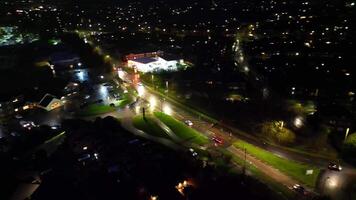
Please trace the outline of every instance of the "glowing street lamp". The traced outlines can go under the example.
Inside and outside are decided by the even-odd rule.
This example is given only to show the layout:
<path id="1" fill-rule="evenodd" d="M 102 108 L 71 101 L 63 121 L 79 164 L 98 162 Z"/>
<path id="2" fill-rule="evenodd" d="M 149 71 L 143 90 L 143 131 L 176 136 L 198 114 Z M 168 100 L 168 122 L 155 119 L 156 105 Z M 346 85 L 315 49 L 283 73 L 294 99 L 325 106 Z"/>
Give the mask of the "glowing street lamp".
<path id="1" fill-rule="evenodd" d="M 295 127 L 299 128 L 303 126 L 303 118 L 301 117 L 296 117 L 294 121 L 294 123 Z"/>
<path id="2" fill-rule="evenodd" d="M 345 137 L 344 140 L 346 141 L 347 138 L 350 130 L 350 128 L 347 128 L 345 133 Z"/>
<path id="3" fill-rule="evenodd" d="M 185 180 L 182 182 L 178 183 L 177 187 L 176 185 L 175 187 L 179 193 L 183 195 L 184 197 L 185 193 L 184 195 L 184 189 L 189 186 L 192 185 L 191 183 Z"/>
<path id="4" fill-rule="evenodd" d="M 157 104 L 157 101 L 155 97 L 153 96 L 151 96 L 149 100 L 150 105 L 150 109 L 153 111 L 155 108 Z"/>
<path id="5" fill-rule="evenodd" d="M 166 104 L 164 104 L 162 109 L 164 113 L 168 115 L 172 115 L 172 109 Z"/>
<path id="6" fill-rule="evenodd" d="M 141 107 L 137 105 L 135 108 L 136 115 L 137 114 L 141 113 L 140 112 Z"/>
<path id="7" fill-rule="evenodd" d="M 145 89 L 143 85 L 139 85 L 137 89 L 138 95 L 140 97 L 142 97 L 144 95 L 145 91 Z"/>
<path id="8" fill-rule="evenodd" d="M 169 90 L 169 83 L 170 82 L 166 81 L 166 90 L 167 94 Z"/>
<path id="9" fill-rule="evenodd" d="M 158 200 L 158 196 L 153 196 L 153 194 L 150 198 L 150 200 Z"/>

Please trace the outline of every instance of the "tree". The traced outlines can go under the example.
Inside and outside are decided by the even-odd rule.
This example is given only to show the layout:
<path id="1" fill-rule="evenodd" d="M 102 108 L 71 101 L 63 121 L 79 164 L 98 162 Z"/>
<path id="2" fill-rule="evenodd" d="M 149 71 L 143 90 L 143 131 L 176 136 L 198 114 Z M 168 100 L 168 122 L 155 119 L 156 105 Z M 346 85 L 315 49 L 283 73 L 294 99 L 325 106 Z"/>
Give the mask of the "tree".
<path id="1" fill-rule="evenodd" d="M 289 144 L 294 142 L 295 140 L 295 135 L 292 131 L 287 128 L 283 127 L 280 122 L 266 122 L 262 124 L 261 132 L 266 138 L 268 140 L 282 144 Z"/>

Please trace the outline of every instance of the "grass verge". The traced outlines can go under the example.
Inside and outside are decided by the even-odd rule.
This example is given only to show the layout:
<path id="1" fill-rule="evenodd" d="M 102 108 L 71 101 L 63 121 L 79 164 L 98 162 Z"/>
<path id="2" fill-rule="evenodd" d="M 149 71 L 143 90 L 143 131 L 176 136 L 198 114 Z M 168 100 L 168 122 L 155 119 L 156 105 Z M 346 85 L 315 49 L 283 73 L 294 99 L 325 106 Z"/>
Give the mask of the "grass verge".
<path id="1" fill-rule="evenodd" d="M 108 105 L 96 104 L 91 104 L 81 110 L 78 114 L 80 116 L 90 116 L 104 114 L 106 113 L 115 111 L 115 108 Z"/>
<path id="2" fill-rule="evenodd" d="M 291 190 L 272 179 L 265 174 L 254 166 L 247 162 L 246 165 L 246 170 L 251 173 L 251 175 L 263 183 L 267 186 L 273 191 L 277 194 L 283 199 L 294 199 L 295 195 Z M 234 155 L 230 152 L 225 149 L 220 150 L 223 154 L 230 155 L 232 159 L 232 163 L 233 162 L 240 166 L 244 166 L 245 163 L 244 160 L 239 157 Z"/>
<path id="3" fill-rule="evenodd" d="M 164 131 L 156 124 L 152 118 L 153 117 L 148 116 L 144 119 L 142 115 L 138 115 L 133 118 L 133 124 L 136 128 L 141 130 L 150 135 L 157 137 L 161 137 L 169 139 L 172 139 L 167 135 L 166 135 Z"/>
<path id="4" fill-rule="evenodd" d="M 319 174 L 321 170 L 316 167 L 283 158 L 277 156 L 272 153 L 250 144 L 240 140 L 239 140 L 233 144 L 236 147 L 242 149 L 246 148 L 247 152 L 257 158 L 263 161 L 293 178 L 296 180 L 301 182 L 310 187 L 314 188 Z M 313 170 L 313 174 L 309 175 L 306 175 L 306 171 L 311 169 Z"/>
<path id="5" fill-rule="evenodd" d="M 133 101 L 133 99 L 130 95 L 129 93 L 125 93 L 127 94 L 123 94 L 123 98 L 119 100 L 114 103 L 115 107 L 123 108 L 127 105 Z"/>
<path id="6" fill-rule="evenodd" d="M 161 112 L 155 112 L 154 115 L 165 124 L 180 138 L 184 141 L 188 141 L 197 144 L 202 145 L 208 143 L 208 138 L 207 138 L 197 131 L 189 127 L 183 123 L 177 120 L 172 117 Z"/>

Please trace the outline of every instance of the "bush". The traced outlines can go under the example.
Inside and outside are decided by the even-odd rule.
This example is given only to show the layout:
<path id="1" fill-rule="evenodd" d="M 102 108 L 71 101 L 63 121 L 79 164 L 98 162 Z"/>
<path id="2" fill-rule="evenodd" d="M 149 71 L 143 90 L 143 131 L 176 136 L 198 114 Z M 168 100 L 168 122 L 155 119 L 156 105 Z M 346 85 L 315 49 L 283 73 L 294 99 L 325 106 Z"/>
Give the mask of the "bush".
<path id="1" fill-rule="evenodd" d="M 266 138 L 268 140 L 282 144 L 289 144 L 294 142 L 295 140 L 295 134 L 290 130 L 284 127 L 281 127 L 280 123 L 276 122 L 266 122 L 262 125 L 261 132 Z"/>

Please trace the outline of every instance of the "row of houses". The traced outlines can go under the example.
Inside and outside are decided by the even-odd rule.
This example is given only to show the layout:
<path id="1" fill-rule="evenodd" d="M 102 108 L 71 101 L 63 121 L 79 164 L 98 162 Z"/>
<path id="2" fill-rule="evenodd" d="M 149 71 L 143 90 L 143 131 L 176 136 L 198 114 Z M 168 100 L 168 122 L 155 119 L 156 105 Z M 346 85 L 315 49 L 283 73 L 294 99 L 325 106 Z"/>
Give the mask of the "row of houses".
<path id="1" fill-rule="evenodd" d="M 53 95 L 49 94 L 45 94 L 41 99 L 40 101 L 36 102 L 28 102 L 23 100 L 25 99 L 20 96 L 15 98 L 7 101 L 1 101 L 0 104 L 0 117 L 4 117 L 18 112 L 35 108 L 39 108 L 43 109 L 47 111 L 50 111 L 60 107 L 64 105 L 64 102 L 59 99 Z"/>

